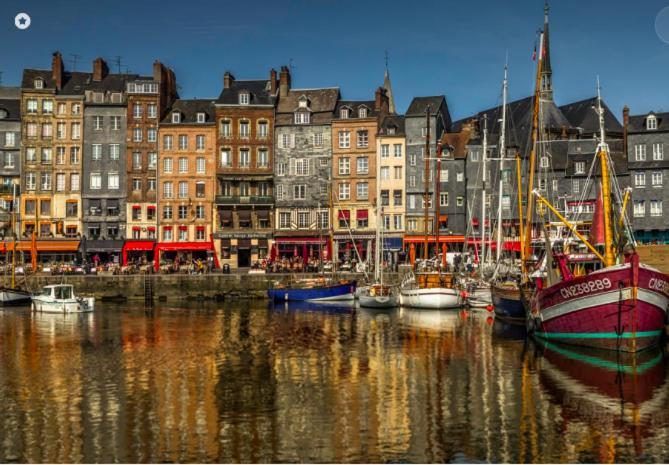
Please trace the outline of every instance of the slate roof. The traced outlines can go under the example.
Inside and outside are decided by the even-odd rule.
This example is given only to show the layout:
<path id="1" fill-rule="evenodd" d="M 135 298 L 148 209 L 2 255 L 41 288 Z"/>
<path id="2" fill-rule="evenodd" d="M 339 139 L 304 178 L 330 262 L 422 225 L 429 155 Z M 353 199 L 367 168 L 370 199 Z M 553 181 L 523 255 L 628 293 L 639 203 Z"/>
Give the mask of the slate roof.
<path id="1" fill-rule="evenodd" d="M 293 112 L 299 107 L 298 100 L 303 95 L 309 99 L 309 107 L 311 111 L 311 124 L 329 124 L 333 118 L 339 97 L 339 87 L 332 88 L 304 89 L 292 89 L 288 91 L 288 95 L 279 97 L 279 101 L 277 106 L 275 124 L 278 125 L 292 125 L 294 120 Z"/>
<path id="2" fill-rule="evenodd" d="M 404 116 L 400 115 L 387 115 L 383 120 L 380 125 L 379 130 L 379 135 L 400 136 L 405 135 L 405 120 Z M 388 134 L 388 129 L 395 127 L 395 134 Z"/>
<path id="3" fill-rule="evenodd" d="M 19 87 L 0 86 L 0 99 L 7 100 L 21 100 L 21 88 Z"/>
<path id="4" fill-rule="evenodd" d="M 560 106 L 559 109 L 574 128 L 581 128 L 584 135 L 592 135 L 600 132 L 599 123 L 597 114 L 594 109 L 597 105 L 597 96 Z M 602 107 L 604 111 L 604 124 L 606 132 L 609 133 L 621 135 L 623 131 L 623 127 L 604 101 L 602 101 Z"/>
<path id="5" fill-rule="evenodd" d="M 442 104 L 445 104 L 445 99 L 443 95 L 441 96 L 414 97 L 405 115 L 406 117 L 425 116 L 427 106 L 429 105 L 431 110 L 432 116 L 436 115 Z"/>
<path id="6" fill-rule="evenodd" d="M 0 109 L 7 111 L 8 116 L 0 121 L 20 121 L 20 109 L 21 107 L 19 99 L 0 99 Z"/>
<path id="7" fill-rule="evenodd" d="M 153 80 L 153 78 L 148 76 L 142 76 L 135 74 L 109 74 L 101 81 L 93 81 L 92 77 L 92 73 L 84 72 L 72 72 L 64 71 L 63 76 L 62 88 L 57 94 L 66 95 L 83 95 L 86 90 L 119 92 L 124 91 L 126 82 L 132 80 Z M 27 89 L 34 89 L 34 80 L 40 76 L 44 81 L 44 88 L 47 89 L 55 90 L 55 84 L 52 78 L 52 74 L 51 70 L 25 69 L 23 73 L 22 82 L 22 88 Z"/>
<path id="8" fill-rule="evenodd" d="M 223 88 L 215 104 L 230 105 L 239 105 L 239 94 L 247 91 L 250 95 L 250 101 L 249 105 L 274 105 L 276 100 L 276 95 L 270 94 L 270 80 L 232 80 L 229 88 Z"/>
<path id="9" fill-rule="evenodd" d="M 215 124 L 215 110 L 214 105 L 215 101 L 212 99 L 176 99 L 173 103 L 169 110 L 161 122 L 161 125 L 198 124 Z M 181 112 L 181 123 L 171 123 L 171 115 L 176 111 Z M 206 114 L 205 121 L 207 123 L 197 123 L 197 113 L 201 113 L 201 112 Z"/>
<path id="10" fill-rule="evenodd" d="M 349 117 L 345 119 L 358 119 L 358 112 L 361 107 L 367 108 L 368 112 L 366 117 L 368 118 L 376 116 L 379 112 L 375 108 L 375 101 L 361 101 L 343 100 L 339 100 L 336 107 L 334 115 L 335 119 L 340 119 L 340 110 L 343 108 L 349 108 Z"/>
<path id="11" fill-rule="evenodd" d="M 669 113 L 667 112 L 659 113 L 652 112 L 642 115 L 629 115 L 628 133 L 647 132 L 651 133 L 661 131 L 665 131 L 669 130 Z M 652 114 L 657 118 L 657 130 L 646 130 L 646 118 Z"/>

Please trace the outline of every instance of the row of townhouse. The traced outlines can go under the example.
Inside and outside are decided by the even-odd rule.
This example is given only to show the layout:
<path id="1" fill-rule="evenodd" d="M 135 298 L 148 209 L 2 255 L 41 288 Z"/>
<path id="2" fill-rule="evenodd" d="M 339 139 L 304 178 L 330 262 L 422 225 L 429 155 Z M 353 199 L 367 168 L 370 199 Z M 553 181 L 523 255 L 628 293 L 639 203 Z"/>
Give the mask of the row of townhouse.
<path id="1" fill-rule="evenodd" d="M 370 100 L 343 100 L 338 88 L 292 88 L 289 68 L 269 72 L 267 79 L 238 80 L 228 71 L 217 99 L 179 99 L 174 72 L 155 61 L 152 75 L 112 74 L 102 58 L 95 59 L 91 73 L 65 71 L 60 54 L 54 53 L 51 70 L 25 69 L 21 88 L 0 88 L 0 198 L 5 237 L 9 229 L 8 213 L 15 204 L 18 238 L 27 241 L 35 230 L 46 258 L 99 254 L 105 259 L 125 261 L 128 257 L 183 252 L 215 257 L 217 263 L 243 268 L 262 258 L 276 256 L 367 258 L 373 250 L 376 230 L 382 228 L 387 259 L 398 261 L 412 244 L 420 249 L 426 229 L 432 236 L 437 223 L 443 244 L 459 249 L 468 237 L 494 233 L 493 222 L 481 220 L 483 133 L 488 137 L 487 212 L 501 205 L 505 236 L 517 236 L 516 152 L 527 158 L 533 98 L 526 98 L 508 104 L 506 158 L 499 160 L 501 107 L 491 108 L 453 123 L 445 96 L 415 97 L 404 115 L 396 114 L 389 75 Z M 558 107 L 554 102 L 548 50 L 541 81 L 542 144 L 538 154 L 537 188 L 550 200 L 579 219 L 586 229 L 594 208 L 596 189 L 588 179 L 598 174 L 595 156 L 598 123 L 592 98 Z M 622 126 L 605 105 L 604 121 L 620 188 L 634 187 L 630 213 L 639 240 L 664 242 L 669 236 L 662 214 L 665 172 L 664 149 L 669 133 L 667 114 L 630 115 L 625 108 Z M 429 223 L 424 225 L 427 183 Z M 439 169 L 436 157 L 440 145 L 442 156 Z M 440 181 L 438 199 L 435 184 L 437 174 Z M 503 187 L 500 199 L 496 187 L 501 181 Z"/>

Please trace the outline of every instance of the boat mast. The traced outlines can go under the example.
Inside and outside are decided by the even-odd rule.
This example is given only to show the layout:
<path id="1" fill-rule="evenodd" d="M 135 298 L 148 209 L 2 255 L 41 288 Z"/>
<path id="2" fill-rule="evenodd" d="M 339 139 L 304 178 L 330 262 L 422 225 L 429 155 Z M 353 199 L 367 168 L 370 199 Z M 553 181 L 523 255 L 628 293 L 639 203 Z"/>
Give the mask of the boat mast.
<path id="1" fill-rule="evenodd" d="M 481 268 L 486 258 L 485 237 L 486 203 L 487 191 L 486 193 L 487 165 L 486 161 L 487 157 L 487 114 L 484 114 L 483 118 L 484 122 L 483 137 L 482 166 L 482 191 L 481 200 L 482 204 L 481 209 L 482 214 L 481 225 L 481 253 L 480 266 Z M 478 271 L 482 271 L 480 267 Z"/>
<path id="2" fill-rule="evenodd" d="M 597 109 L 600 128 L 600 141 L 598 149 L 600 161 L 603 204 L 604 210 L 604 225 L 605 235 L 604 264 L 607 267 L 615 265 L 615 257 L 613 247 L 613 238 L 611 208 L 611 196 L 608 161 L 608 148 L 605 139 L 605 134 L 603 110 L 601 104 L 601 90 L 598 77 L 597 82 L 597 90 L 598 94 L 597 99 L 598 106 Z"/>
<path id="3" fill-rule="evenodd" d="M 540 100 L 541 78 L 542 65 L 544 54 L 544 32 L 542 31 L 540 38 L 539 54 L 537 60 L 537 64 L 535 85 L 534 104 L 532 124 L 532 134 L 531 141 L 528 180 L 526 222 L 525 228 L 524 253 L 525 261 L 530 255 L 530 248 L 532 236 L 532 221 L 534 206 L 534 197 L 533 193 L 534 187 L 534 180 L 536 168 L 536 145 L 538 140 L 539 126 L 539 114 Z"/>
<path id="4" fill-rule="evenodd" d="M 15 218 L 16 200 L 16 184 L 12 184 L 12 201 L 11 218 L 12 240 L 12 267 L 11 284 L 11 288 L 14 289 L 15 287 L 15 264 L 16 242 Z"/>
<path id="5" fill-rule="evenodd" d="M 381 170 L 380 166 L 381 164 L 381 159 L 377 150 L 376 169 L 376 237 L 375 260 L 375 268 L 374 272 L 375 278 L 375 282 L 379 282 L 380 254 L 382 245 L 380 241 L 381 236 L 380 234 L 380 230 L 382 226 L 381 203 L 381 199 L 380 188 L 381 178 L 380 174 Z"/>
<path id="6" fill-rule="evenodd" d="M 442 147 L 440 143 L 437 147 L 437 162 L 435 178 L 435 222 L 434 220 L 435 228 L 435 243 L 437 263 L 440 273 L 441 271 L 441 266 L 446 261 L 446 257 L 442 256 L 441 262 L 439 259 L 440 247 L 440 224 L 439 220 L 440 214 L 440 177 L 441 167 Z"/>
<path id="7" fill-rule="evenodd" d="M 502 106 L 501 131 L 499 143 L 500 164 L 499 169 L 500 173 L 498 195 L 498 213 L 496 251 L 496 259 L 498 266 L 501 256 L 502 228 L 502 209 L 503 187 L 503 181 L 502 174 L 504 171 L 504 160 L 506 153 L 505 147 L 506 143 L 506 134 L 505 136 L 506 123 L 507 86 L 508 86 L 507 74 L 508 64 L 505 64 L 504 71 Z"/>
<path id="8" fill-rule="evenodd" d="M 429 211 L 428 206 L 430 197 L 429 190 L 429 181 L 430 165 L 429 167 L 430 159 L 430 105 L 427 105 L 426 110 L 426 136 L 424 160 L 425 161 L 424 176 L 424 242 L 423 259 L 426 267 L 428 256 L 429 240 L 428 233 L 428 229 Z"/>

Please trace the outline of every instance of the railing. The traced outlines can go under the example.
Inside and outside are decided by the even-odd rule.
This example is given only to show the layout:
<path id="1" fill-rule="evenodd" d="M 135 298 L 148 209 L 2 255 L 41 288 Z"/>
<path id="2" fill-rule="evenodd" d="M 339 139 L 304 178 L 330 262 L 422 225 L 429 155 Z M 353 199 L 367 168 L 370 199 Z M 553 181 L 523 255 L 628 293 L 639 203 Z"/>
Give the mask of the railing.
<path id="1" fill-rule="evenodd" d="M 249 205 L 270 204 L 274 205 L 274 198 L 271 196 L 224 196 L 218 195 L 215 199 L 215 203 L 220 204 L 238 204 Z"/>

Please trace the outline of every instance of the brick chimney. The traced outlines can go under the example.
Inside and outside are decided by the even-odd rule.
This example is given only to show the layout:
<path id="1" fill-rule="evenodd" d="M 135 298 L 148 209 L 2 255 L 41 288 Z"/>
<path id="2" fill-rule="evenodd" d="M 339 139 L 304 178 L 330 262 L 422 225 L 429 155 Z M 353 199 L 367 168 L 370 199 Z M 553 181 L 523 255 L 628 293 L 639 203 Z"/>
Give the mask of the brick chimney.
<path id="1" fill-rule="evenodd" d="M 235 81 L 235 77 L 228 71 L 226 71 L 224 75 L 223 81 L 224 83 L 224 89 L 228 89 L 231 88 L 232 83 Z"/>
<path id="2" fill-rule="evenodd" d="M 277 88 L 277 74 L 276 70 L 272 68 L 270 71 L 270 92 L 273 96 L 276 92 Z"/>
<path id="3" fill-rule="evenodd" d="M 386 115 L 389 111 L 389 101 L 386 90 L 382 87 L 378 87 L 375 93 L 375 111 Z"/>
<path id="4" fill-rule="evenodd" d="M 61 52 L 57 51 L 53 53 L 52 64 L 52 79 L 57 90 L 61 90 L 62 89 L 64 69 Z"/>
<path id="5" fill-rule="evenodd" d="M 282 66 L 280 71 L 279 92 L 280 96 L 285 97 L 288 93 L 291 87 L 291 78 L 289 68 L 286 66 Z"/>
<path id="6" fill-rule="evenodd" d="M 103 58 L 99 57 L 93 61 L 93 78 L 92 76 L 93 81 L 98 82 L 102 81 L 108 74 L 109 70 L 107 65 Z"/>
<path id="7" fill-rule="evenodd" d="M 163 82 L 165 77 L 166 69 L 159 60 L 155 60 L 153 64 L 153 80 L 158 82 L 161 83 Z"/>
<path id="8" fill-rule="evenodd" d="M 630 109 L 626 104 L 623 109 L 623 139 L 624 153 L 627 158 L 628 152 L 628 135 L 629 117 L 629 113 Z"/>

